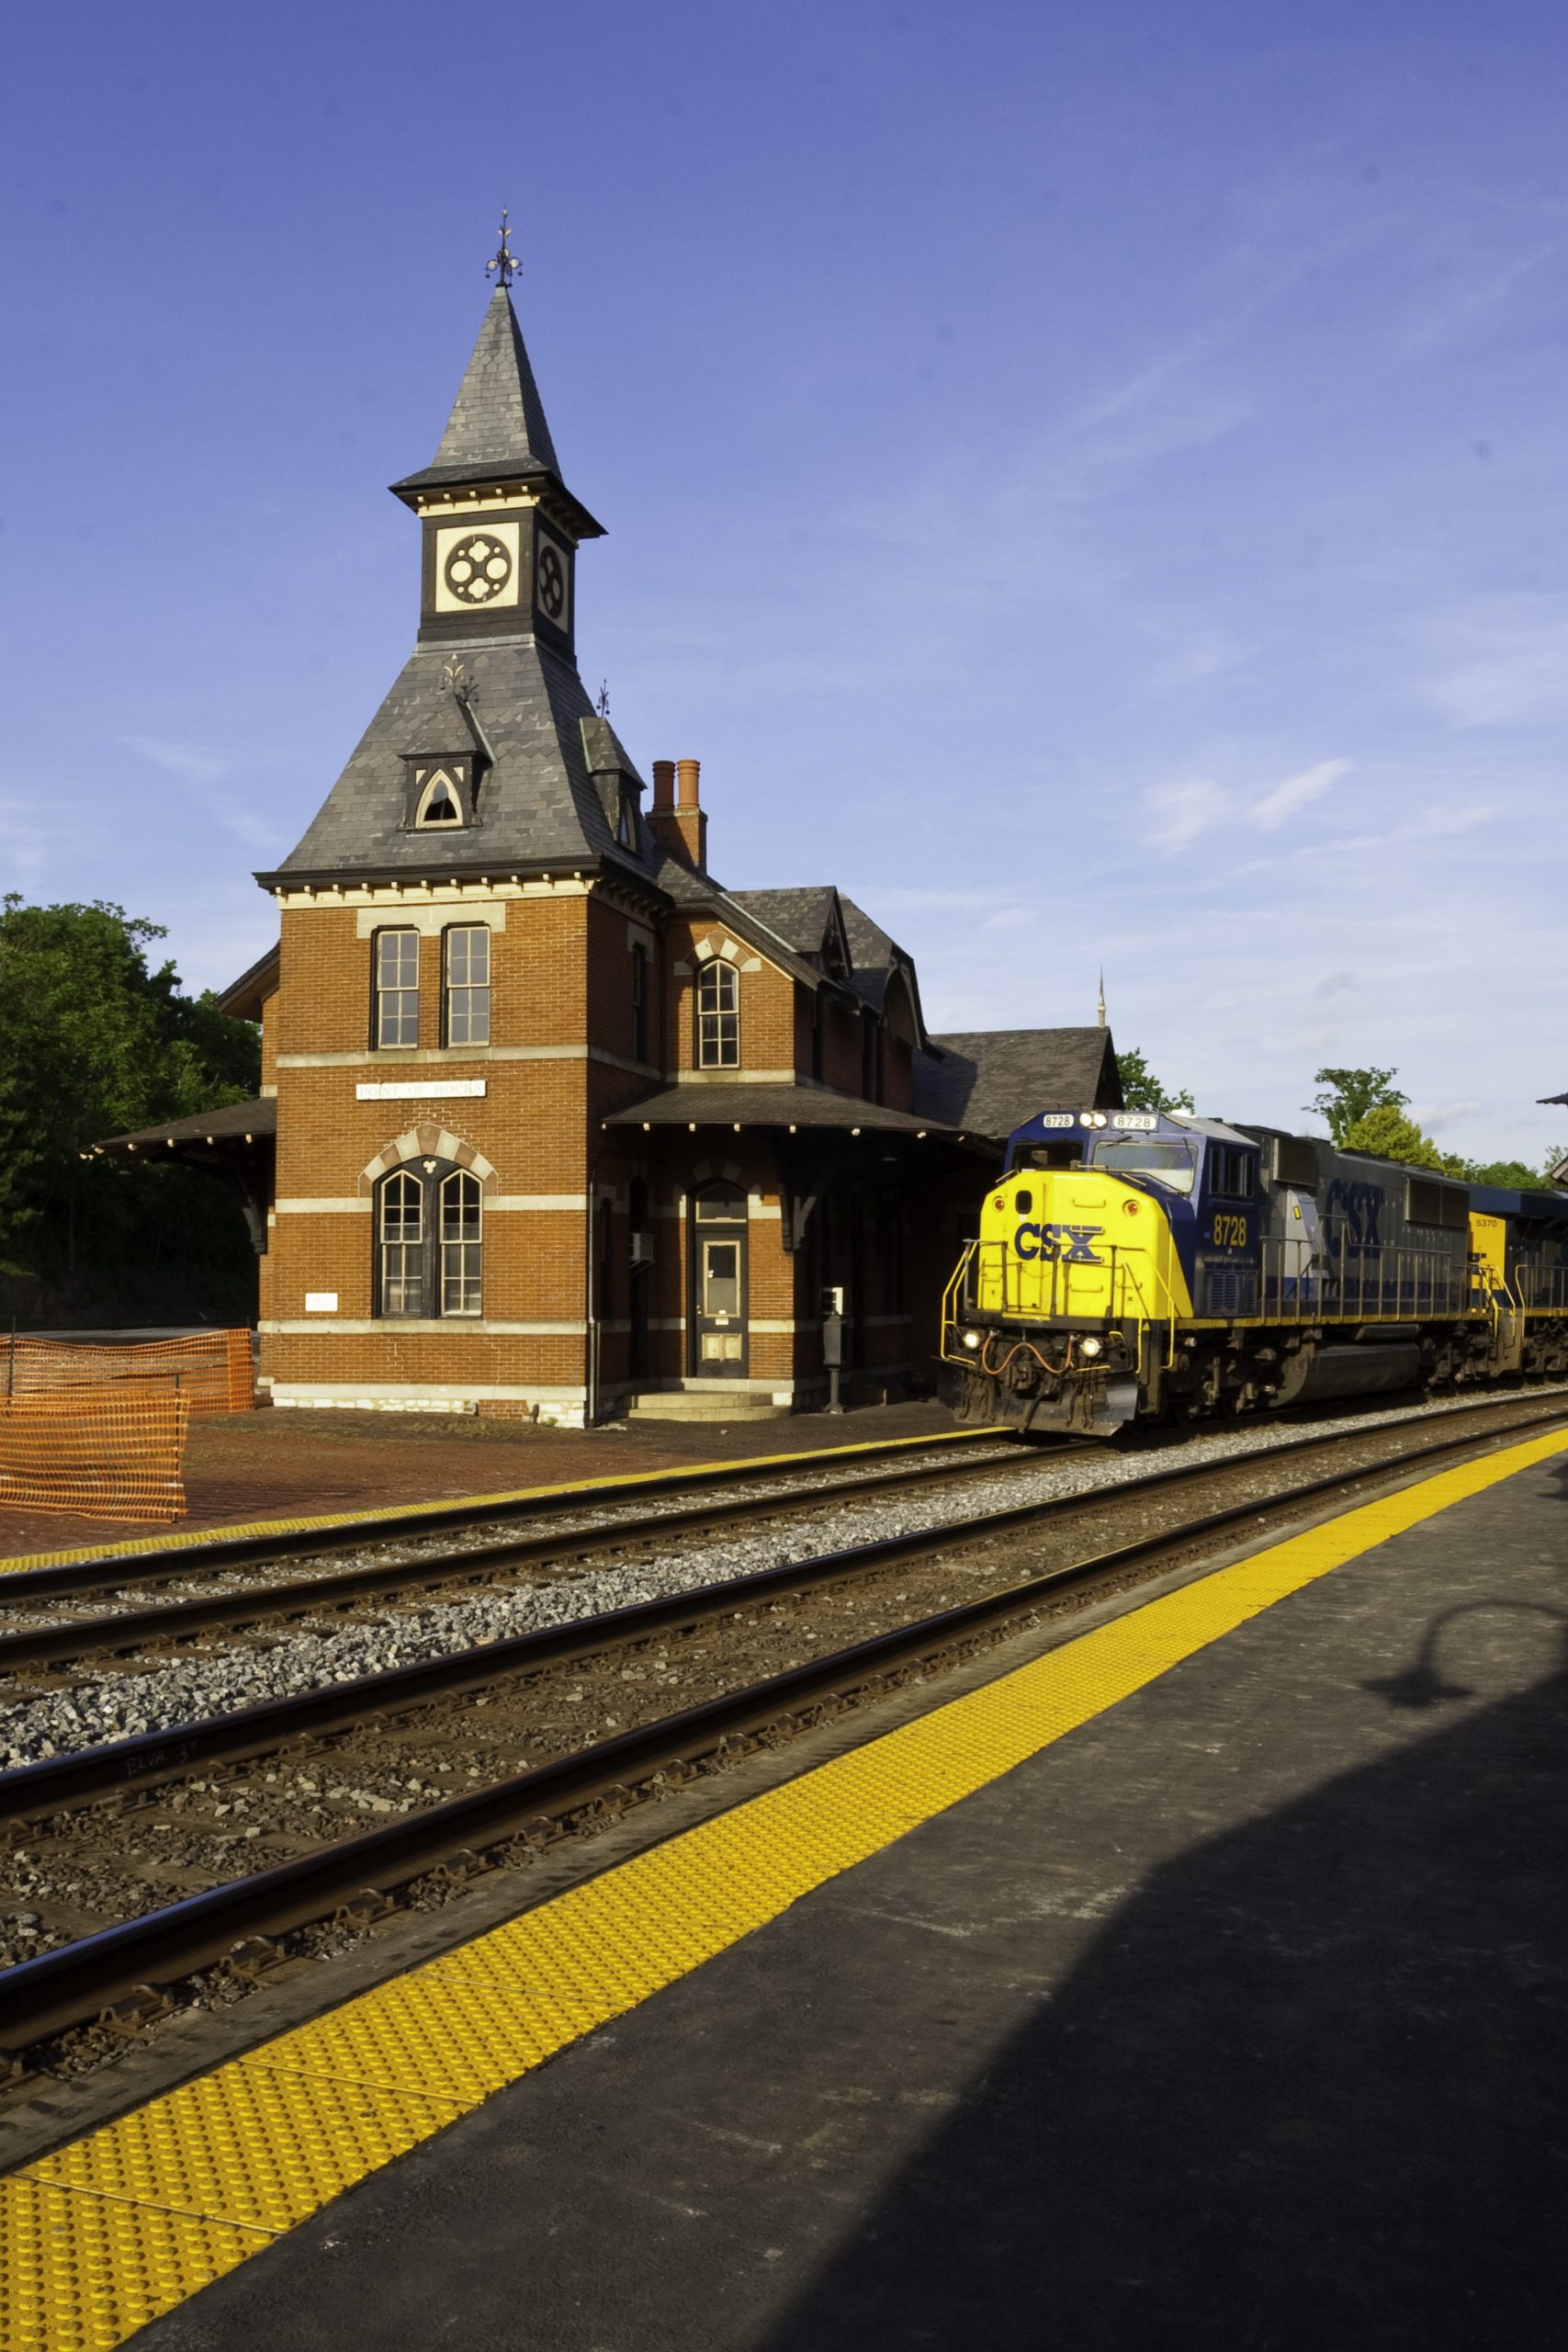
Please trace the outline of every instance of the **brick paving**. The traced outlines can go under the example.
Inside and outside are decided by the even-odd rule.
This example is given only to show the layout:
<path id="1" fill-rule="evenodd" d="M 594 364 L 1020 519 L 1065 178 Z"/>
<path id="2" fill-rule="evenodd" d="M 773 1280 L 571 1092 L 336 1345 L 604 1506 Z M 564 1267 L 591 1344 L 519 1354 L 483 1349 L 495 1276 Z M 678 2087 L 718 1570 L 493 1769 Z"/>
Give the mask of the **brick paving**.
<path id="1" fill-rule="evenodd" d="M 185 1464 L 188 1512 L 178 1532 L 280 1518 L 357 1510 L 652 1470 L 701 1462 L 939 1432 L 953 1426 L 944 1408 L 931 1401 L 853 1409 L 837 1419 L 812 1414 L 724 1424 L 615 1425 L 588 1432 L 528 1427 L 511 1422 L 461 1417 L 282 1409 L 193 1422 Z M 152 1530 L 59 1513 L 0 1510 L 0 1557 L 113 1544 L 119 1535 L 148 1535 Z"/>

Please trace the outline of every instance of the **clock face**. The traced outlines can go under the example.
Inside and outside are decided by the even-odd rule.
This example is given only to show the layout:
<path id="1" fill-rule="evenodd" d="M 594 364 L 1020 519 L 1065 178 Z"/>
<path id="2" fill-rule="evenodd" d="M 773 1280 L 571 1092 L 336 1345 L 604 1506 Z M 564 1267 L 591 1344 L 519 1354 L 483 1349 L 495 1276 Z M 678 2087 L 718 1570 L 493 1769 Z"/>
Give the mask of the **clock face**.
<path id="1" fill-rule="evenodd" d="M 563 632 L 570 632 L 570 571 L 569 552 L 540 529 L 536 537 L 535 597 L 538 614 Z"/>
<path id="2" fill-rule="evenodd" d="M 474 605 L 491 603 L 502 594 L 513 577 L 513 566 L 511 553 L 498 537 L 487 532 L 474 532 L 458 540 L 446 558 L 443 569 L 444 583 L 457 601 Z"/>
<path id="3" fill-rule="evenodd" d="M 471 615 L 493 609 L 516 608 L 520 600 L 522 560 L 519 522 L 513 517 L 473 518 L 435 531 L 434 606 L 438 613 Z"/>

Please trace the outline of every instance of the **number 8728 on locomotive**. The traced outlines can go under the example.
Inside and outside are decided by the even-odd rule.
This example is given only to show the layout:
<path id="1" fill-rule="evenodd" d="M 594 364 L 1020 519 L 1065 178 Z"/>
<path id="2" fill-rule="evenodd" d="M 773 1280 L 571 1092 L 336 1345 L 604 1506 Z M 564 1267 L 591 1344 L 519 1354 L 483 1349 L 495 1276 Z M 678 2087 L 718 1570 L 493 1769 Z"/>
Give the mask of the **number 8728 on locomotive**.
<path id="1" fill-rule="evenodd" d="M 1098 1110 L 1042 1113 L 1011 1136 L 1004 1175 L 992 1186 L 943 1299 L 942 1394 L 964 1422 L 1108 1434 L 1136 1419 L 1187 1419 L 1327 1398 L 1568 1373 L 1568 1193 L 1482 1187 L 1285 1133 L 1172 1114 Z"/>

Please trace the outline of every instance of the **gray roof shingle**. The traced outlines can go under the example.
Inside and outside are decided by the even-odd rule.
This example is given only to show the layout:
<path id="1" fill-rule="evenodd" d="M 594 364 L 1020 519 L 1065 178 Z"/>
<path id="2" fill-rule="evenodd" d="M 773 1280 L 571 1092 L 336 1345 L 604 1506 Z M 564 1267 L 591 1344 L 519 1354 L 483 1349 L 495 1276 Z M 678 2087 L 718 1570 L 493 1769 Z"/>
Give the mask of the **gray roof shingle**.
<path id="1" fill-rule="evenodd" d="M 1120 1107 L 1122 1099 L 1110 1031 L 1096 1027 L 947 1034 L 931 1039 L 942 1059 L 919 1052 L 914 1058 L 914 1098 L 917 1109 L 961 1130 L 1002 1139 L 1041 1110 L 1062 1107 Z"/>
<path id="2" fill-rule="evenodd" d="M 209 1139 L 218 1142 L 273 1137 L 276 1133 L 277 1113 L 276 1097 L 256 1098 L 175 1118 L 146 1128 L 105 1139 L 94 1148 L 100 1151 L 124 1151 L 129 1148 L 152 1148 L 184 1142 L 199 1143 Z"/>
<path id="3" fill-rule="evenodd" d="M 609 1115 L 604 1124 L 610 1126 L 677 1126 L 775 1127 L 791 1125 L 845 1130 L 868 1129 L 933 1135 L 948 1133 L 938 1120 L 908 1114 L 885 1105 L 807 1085 L 743 1082 L 728 1085 L 700 1083 L 678 1085 L 661 1090 Z"/>
<path id="4" fill-rule="evenodd" d="M 498 286 L 491 299 L 447 423 L 431 466 L 396 484 L 399 490 L 545 474 L 561 480 L 558 462 L 530 362 L 508 291 Z"/>
<path id="5" fill-rule="evenodd" d="M 835 892 L 831 886 L 810 887 L 729 892 L 730 899 L 752 912 L 797 954 L 808 957 L 820 954 L 833 922 Z"/>
<path id="6" fill-rule="evenodd" d="M 651 878 L 660 858 L 651 842 L 639 856 L 620 845 L 588 768 L 581 721 L 596 718 L 574 665 L 536 641 L 516 638 L 463 647 L 468 697 L 495 762 L 479 767 L 473 825 L 438 834 L 408 827 L 405 755 L 417 752 L 467 753 L 474 738 L 446 674 L 447 649 L 417 645 L 304 836 L 276 873 L 259 876 L 265 886 L 314 876 L 503 872 L 604 859 Z"/>

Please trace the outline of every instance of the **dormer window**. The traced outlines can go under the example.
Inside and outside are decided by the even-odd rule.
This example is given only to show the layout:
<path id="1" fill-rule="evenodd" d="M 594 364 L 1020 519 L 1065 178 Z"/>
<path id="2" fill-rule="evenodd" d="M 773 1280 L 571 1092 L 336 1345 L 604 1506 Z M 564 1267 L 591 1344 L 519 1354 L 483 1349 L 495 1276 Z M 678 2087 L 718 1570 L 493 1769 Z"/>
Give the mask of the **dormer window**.
<path id="1" fill-rule="evenodd" d="M 635 790 L 623 784 L 620 790 L 616 839 L 618 843 L 637 854 L 639 848 L 638 807 L 637 796 Z"/>
<path id="2" fill-rule="evenodd" d="M 418 827 L 456 826 L 462 823 L 462 813 L 456 786 L 446 770 L 438 770 L 425 784 L 419 801 L 415 821 Z"/>
<path id="3" fill-rule="evenodd" d="M 405 791 L 402 827 L 411 831 L 454 831 L 468 829 L 475 822 L 476 795 L 479 786 L 479 761 L 450 742 L 446 747 L 426 752 L 404 754 Z"/>

